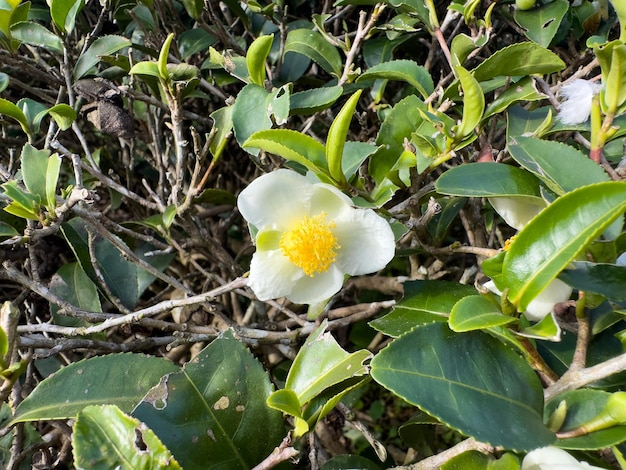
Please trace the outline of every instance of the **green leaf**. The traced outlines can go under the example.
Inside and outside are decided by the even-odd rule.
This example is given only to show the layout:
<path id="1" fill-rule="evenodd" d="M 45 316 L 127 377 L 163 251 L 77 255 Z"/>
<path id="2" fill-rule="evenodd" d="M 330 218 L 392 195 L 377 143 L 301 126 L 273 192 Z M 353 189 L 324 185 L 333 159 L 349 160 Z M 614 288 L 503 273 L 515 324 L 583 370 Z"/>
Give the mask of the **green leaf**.
<path id="1" fill-rule="evenodd" d="M 8 86 L 10 82 L 9 74 L 8 76 L 5 72 L 0 72 L 0 92 L 4 91 Z"/>
<path id="2" fill-rule="evenodd" d="M 534 136 L 541 137 L 546 128 L 552 122 L 552 111 L 550 107 L 542 107 L 529 111 L 519 105 L 514 105 L 507 110 L 507 140 L 515 139 L 518 136 Z"/>
<path id="3" fill-rule="evenodd" d="M 0 237 L 10 237 L 17 236 L 20 234 L 19 233 L 15 228 L 8 224 L 4 222 L 0 221 Z"/>
<path id="4" fill-rule="evenodd" d="M 46 171 L 45 188 L 45 204 L 48 211 L 53 214 L 56 207 L 56 190 L 62 161 L 58 154 L 55 153 L 48 158 Z"/>
<path id="5" fill-rule="evenodd" d="M 369 171 L 374 180 L 379 184 L 388 177 L 391 170 L 396 166 L 404 151 L 404 140 L 410 138 L 413 133 L 418 133 L 426 135 L 431 135 L 437 131 L 432 124 L 426 121 L 422 112 L 427 112 L 427 107 L 420 99 L 413 95 L 409 95 L 396 104 L 389 113 L 380 128 L 375 144 L 381 147 L 371 158 L 369 164 Z"/>
<path id="6" fill-rule="evenodd" d="M 391 60 L 371 67 L 357 78 L 357 82 L 366 80 L 379 79 L 394 80 L 403 81 L 414 87 L 421 95 L 425 99 L 429 97 L 434 91 L 434 86 L 432 78 L 427 69 L 413 61 L 407 60 Z"/>
<path id="7" fill-rule="evenodd" d="M 522 76 L 536 74 L 547 74 L 559 71 L 565 68 L 565 63 L 555 54 L 549 50 L 533 42 L 524 42 L 511 45 L 498 50 L 472 71 L 476 81 L 482 82 L 498 76 Z"/>
<path id="8" fill-rule="evenodd" d="M 601 390 L 581 389 L 566 392 L 557 396 L 545 404 L 545 415 L 546 419 L 553 413 L 562 401 L 566 401 L 567 409 L 565 420 L 559 431 L 563 432 L 575 429 L 593 419 L 604 409 L 611 394 Z M 556 446 L 566 449 L 595 450 L 618 444 L 626 440 L 626 426 L 621 425 L 600 430 L 578 437 L 558 440 Z"/>
<path id="9" fill-rule="evenodd" d="M 514 166 L 500 163 L 483 162 L 466 164 L 455 167 L 447 171 L 436 180 L 435 187 L 436 191 L 442 194 L 470 197 L 489 197 L 524 196 L 541 200 L 538 180 L 530 173 Z"/>
<path id="10" fill-rule="evenodd" d="M 310 89 L 295 93 L 291 95 L 290 112 L 293 115 L 309 115 L 327 109 L 339 99 L 343 92 L 343 88 L 339 86 L 332 86 L 328 87 Z"/>
<path id="11" fill-rule="evenodd" d="M 566 0 L 556 0 L 551 3 L 545 4 L 531 10 L 522 10 L 516 9 L 514 13 L 514 19 L 525 31 L 525 33 L 528 38 L 544 47 L 548 47 L 553 38 L 557 33 L 563 19 L 569 8 L 569 2 Z"/>
<path id="12" fill-rule="evenodd" d="M 195 29 L 190 29 L 182 33 L 177 40 L 178 48 L 181 55 L 181 59 L 185 60 L 193 55 L 197 53 L 204 52 L 211 46 L 217 42 L 217 38 L 201 28 L 193 28 Z M 199 2 L 203 7 L 203 2 L 199 0 Z"/>
<path id="13" fill-rule="evenodd" d="M 76 113 L 72 107 L 68 105 L 62 103 L 53 106 L 46 110 L 46 114 L 49 114 L 55 121 L 61 130 L 66 130 L 71 127 L 76 118 Z"/>
<path id="14" fill-rule="evenodd" d="M 204 9 L 204 4 L 203 0 L 181 0 L 181 4 L 182 3 L 189 16 L 195 20 L 198 20 L 201 16 Z"/>
<path id="15" fill-rule="evenodd" d="M 235 136 L 238 143 L 242 146 L 255 132 L 271 128 L 272 122 L 268 114 L 268 98 L 270 94 L 266 89 L 255 84 L 248 84 L 238 94 L 233 107 L 232 117 Z"/>
<path id="16" fill-rule="evenodd" d="M 296 392 L 290 389 L 275 390 L 267 399 L 266 402 L 269 407 L 298 418 L 303 419 L 302 414 L 302 405 L 298 398 Z"/>
<path id="17" fill-rule="evenodd" d="M 41 47 L 47 50 L 61 54 L 63 53 L 63 45 L 60 38 L 41 25 L 31 21 L 27 21 L 25 22 L 20 22 L 11 26 L 11 33 L 13 37 L 23 43 L 38 47 Z"/>
<path id="18" fill-rule="evenodd" d="M 167 448 L 161 442 L 153 432 L 138 420 L 123 413 L 118 407 L 111 405 L 103 406 L 88 406 L 79 413 L 73 426 L 72 443 L 75 465 L 79 468 L 89 468 L 93 470 L 107 470 L 114 468 L 121 470 L 147 470 L 151 469 L 168 470 L 182 470 Z"/>
<path id="19" fill-rule="evenodd" d="M 18 122 L 25 133 L 29 135 L 29 128 L 28 121 L 23 111 L 15 104 L 5 99 L 0 98 L 0 114 L 10 117 Z"/>
<path id="20" fill-rule="evenodd" d="M 157 63 L 153 61 L 143 61 L 135 64 L 133 66 L 129 71 L 129 75 L 143 75 L 152 76 L 157 78 L 161 77 L 159 72 Z"/>
<path id="21" fill-rule="evenodd" d="M 65 33 L 70 33 L 74 28 L 76 16 L 81 11 L 84 6 L 84 0 L 51 0 L 49 4 L 52 20 L 61 31 Z"/>
<path id="22" fill-rule="evenodd" d="M 508 146 L 509 152 L 518 163 L 534 174 L 550 189 L 557 194 L 560 195 L 586 185 L 610 180 L 609 176 L 603 171 L 601 167 L 578 150 L 568 145 L 554 141 L 550 141 L 529 137 L 516 137 Z"/>
<path id="23" fill-rule="evenodd" d="M 270 35 L 260 36 L 252 42 L 246 54 L 246 63 L 249 73 L 250 81 L 260 86 L 263 86 L 266 78 L 266 69 L 265 71 L 266 60 L 270 51 L 274 37 L 271 33 Z"/>
<path id="24" fill-rule="evenodd" d="M 331 177 L 341 185 L 346 184 L 346 178 L 342 170 L 342 162 L 343 152 L 350 124 L 360 97 L 362 90 L 358 90 L 346 102 L 333 121 L 328 132 L 325 149 L 325 155 L 328 168 Z"/>
<path id="25" fill-rule="evenodd" d="M 100 62 L 102 56 L 112 54 L 132 44 L 130 40 L 122 36 L 112 35 L 107 35 L 97 38 L 82 55 L 77 59 L 74 69 L 74 78 L 77 80 L 88 74 L 93 67 Z"/>
<path id="26" fill-rule="evenodd" d="M 302 54 L 315 62 L 328 73 L 339 77 L 342 73 L 342 60 L 336 48 L 327 42 L 321 34 L 315 31 L 307 29 L 297 29 L 289 31 L 284 48 L 284 53 L 291 52 Z"/>
<path id="27" fill-rule="evenodd" d="M 497 459 L 491 455 L 486 455 L 478 451 L 468 451 L 452 458 L 442 465 L 440 470 L 458 470 L 462 469 L 481 470 L 520 470 L 520 459 L 512 453 L 506 453 Z"/>
<path id="28" fill-rule="evenodd" d="M 157 62 L 157 68 L 159 73 L 159 77 L 164 80 L 169 80 L 171 77 L 170 71 L 168 69 L 168 65 L 169 51 L 174 37 L 174 33 L 170 33 L 166 38 L 161 48 Z"/>
<path id="29" fill-rule="evenodd" d="M 258 148 L 282 157 L 289 161 L 293 161 L 298 163 L 317 174 L 322 173 L 326 173 L 325 150 L 324 146 L 319 142 L 310 136 L 288 129 L 269 129 L 254 133 L 251 137 L 242 144 L 242 147 L 247 148 L 247 147 Z"/>
<path id="30" fill-rule="evenodd" d="M 368 157 L 378 150 L 377 146 L 364 142 L 349 142 L 351 141 L 345 143 L 342 159 L 342 169 L 343 173 L 348 180 L 353 177 L 364 162 Z"/>
<path id="31" fill-rule="evenodd" d="M 538 294 L 590 243 L 595 239 L 621 214 L 626 210 L 626 182 L 604 182 L 582 187 L 560 197 L 529 222 L 517 235 L 504 258 L 502 283 L 496 280 L 499 290 L 509 287 L 509 298 L 521 311 L 525 310 L 529 302 Z"/>
<path id="32" fill-rule="evenodd" d="M 162 376 L 179 369 L 174 364 L 161 358 L 128 353 L 122 353 L 90 358 L 75 362 L 61 369 L 53 375 L 43 380 L 16 408 L 12 423 L 31 421 L 74 418 L 85 406 L 97 404 L 111 404 L 116 405 L 125 412 L 129 412 L 158 381 Z"/>
<path id="33" fill-rule="evenodd" d="M 265 402 L 273 387 L 261 365 L 252 355 L 249 350 L 228 331 L 204 349 L 178 373 L 168 375 L 148 393 L 132 414 L 148 425 L 171 451 L 185 470 L 221 468 L 248 469 L 259 463 L 279 444 L 284 435 L 284 428 L 281 413 L 267 407 Z"/>
<path id="34" fill-rule="evenodd" d="M 338 455 L 330 459 L 323 463 L 320 470 L 347 470 L 351 469 L 370 470 L 381 470 L 385 467 L 382 467 L 378 464 L 360 455 Z"/>
<path id="35" fill-rule="evenodd" d="M 0 186 L 3 190 L 5 196 L 13 200 L 8 206 L 4 207 L 5 211 L 18 217 L 33 220 L 39 220 L 40 206 L 41 202 L 39 197 L 23 190 L 19 186 L 16 180 L 12 180 L 6 183 L 5 183 Z"/>
<path id="36" fill-rule="evenodd" d="M 468 71 L 461 66 L 454 68 L 459 78 L 463 92 L 463 113 L 461 122 L 455 130 L 455 140 L 459 142 L 463 140 L 470 135 L 475 133 L 475 129 L 480 122 L 482 118 L 485 107 L 485 99 L 481 87 Z"/>
<path id="37" fill-rule="evenodd" d="M 378 319 L 372 321 L 368 324 L 375 329 L 389 336 L 396 337 L 401 336 L 417 326 L 434 321 L 445 322 L 453 308 L 462 298 L 476 294 L 476 289 L 472 286 L 446 281 L 427 281 L 412 281 L 404 283 L 405 296 L 394 308 L 392 312 Z"/>
<path id="38" fill-rule="evenodd" d="M 498 94 L 496 98 L 492 99 L 488 104 L 484 113 L 483 118 L 484 119 L 504 111 L 510 107 L 513 103 L 520 102 L 526 102 L 537 101 L 545 99 L 546 95 L 537 90 L 535 81 L 531 77 L 526 77 L 516 83 L 511 85 L 505 90 Z"/>
<path id="39" fill-rule="evenodd" d="M 78 262 L 75 262 L 62 265 L 52 277 L 49 284 L 49 288 L 51 292 L 72 305 L 84 311 L 97 312 L 101 312 L 102 310 L 96 285 L 91 280 L 86 274 Z M 80 320 L 70 317 L 63 317 L 63 324 L 70 326 L 82 324 L 83 325 L 87 322 L 73 321 L 69 323 L 64 320 Z M 51 302 L 50 307 L 53 317 L 60 308 Z"/>
<path id="40" fill-rule="evenodd" d="M 626 301 L 626 291 L 623 286 L 626 286 L 626 267 L 612 264 L 575 261 L 559 275 L 560 279 L 580 291 L 591 292 L 595 293 L 614 301 Z"/>
<path id="41" fill-rule="evenodd" d="M 38 196 L 42 204 L 47 204 L 47 175 L 49 158 L 50 158 L 50 150 L 38 150 L 28 143 L 22 148 L 21 157 L 22 178 L 26 187 L 31 194 Z M 57 160 L 60 158 L 56 156 Z"/>
<path id="42" fill-rule="evenodd" d="M 395 340 L 373 358 L 371 375 L 377 382 L 447 425 L 479 441 L 517 451 L 524 451 L 553 444 L 555 435 L 543 425 L 543 390 L 538 378 L 530 367 L 517 353 L 493 337 L 480 332 L 454 333 L 440 322 L 419 327 Z"/>
<path id="43" fill-rule="evenodd" d="M 516 318 L 509 316 L 503 314 L 494 303 L 484 296 L 478 295 L 472 295 L 463 298 L 455 304 L 450 313 L 449 324 L 450 328 L 456 332 L 463 332 L 484 329 L 508 324 L 517 320 Z"/>
<path id="44" fill-rule="evenodd" d="M 305 404 L 320 394 L 326 389 L 350 378 L 367 374 L 368 368 L 363 363 L 371 357 L 371 353 L 366 350 L 360 350 L 353 353 L 348 353 L 342 349 L 329 332 L 323 332 L 327 322 L 323 322 L 319 328 L 310 335 L 305 343 L 298 353 L 291 367 L 284 387 L 295 392 L 301 404 Z"/>

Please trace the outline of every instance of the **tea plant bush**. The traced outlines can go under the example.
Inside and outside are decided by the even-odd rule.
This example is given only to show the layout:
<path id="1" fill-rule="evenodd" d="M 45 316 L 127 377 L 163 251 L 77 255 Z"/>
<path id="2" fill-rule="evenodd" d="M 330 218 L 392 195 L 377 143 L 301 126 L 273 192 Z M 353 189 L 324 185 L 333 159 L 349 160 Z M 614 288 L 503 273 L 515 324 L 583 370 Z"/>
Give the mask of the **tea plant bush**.
<path id="1" fill-rule="evenodd" d="M 448 1 L 417 0 L 309 2 L 8 0 L 0 0 L 0 277 L 1 459 L 3 468 L 181 469 L 234 468 L 499 468 L 548 468 L 557 463 L 583 468 L 626 468 L 624 315 L 626 304 L 626 191 L 624 153 L 626 94 L 626 8 L 620 0 Z"/>

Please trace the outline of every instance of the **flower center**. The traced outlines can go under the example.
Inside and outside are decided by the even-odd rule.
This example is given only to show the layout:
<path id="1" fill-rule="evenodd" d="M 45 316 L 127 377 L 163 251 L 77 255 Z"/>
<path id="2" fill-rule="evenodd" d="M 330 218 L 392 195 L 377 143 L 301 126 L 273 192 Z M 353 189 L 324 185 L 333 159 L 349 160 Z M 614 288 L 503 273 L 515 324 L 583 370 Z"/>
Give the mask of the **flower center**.
<path id="1" fill-rule="evenodd" d="M 323 211 L 321 214 L 311 217 L 306 216 L 296 227 L 282 234 L 279 245 L 282 252 L 290 261 L 303 270 L 306 275 L 312 277 L 317 273 L 325 272 L 336 259 L 336 250 L 340 248 L 336 238 L 331 229 L 336 227 L 334 222 L 326 222 L 326 215 Z"/>

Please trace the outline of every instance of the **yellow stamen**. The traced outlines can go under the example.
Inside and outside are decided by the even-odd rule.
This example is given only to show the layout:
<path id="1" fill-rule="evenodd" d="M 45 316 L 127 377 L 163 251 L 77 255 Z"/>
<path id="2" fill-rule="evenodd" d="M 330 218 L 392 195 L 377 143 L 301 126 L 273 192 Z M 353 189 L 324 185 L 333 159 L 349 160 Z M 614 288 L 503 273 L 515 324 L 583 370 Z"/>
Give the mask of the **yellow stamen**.
<path id="1" fill-rule="evenodd" d="M 515 235 L 509 239 L 506 240 L 503 249 L 504 251 L 508 251 L 509 250 L 512 243 L 516 237 L 516 235 Z"/>
<path id="2" fill-rule="evenodd" d="M 336 250 L 340 248 L 336 238 L 331 229 L 336 227 L 334 222 L 326 222 L 326 214 L 322 212 L 321 214 L 311 217 L 306 216 L 299 224 L 292 229 L 282 234 L 279 245 L 282 252 L 290 261 L 303 270 L 306 275 L 312 277 L 317 273 L 325 272 L 336 259 Z"/>

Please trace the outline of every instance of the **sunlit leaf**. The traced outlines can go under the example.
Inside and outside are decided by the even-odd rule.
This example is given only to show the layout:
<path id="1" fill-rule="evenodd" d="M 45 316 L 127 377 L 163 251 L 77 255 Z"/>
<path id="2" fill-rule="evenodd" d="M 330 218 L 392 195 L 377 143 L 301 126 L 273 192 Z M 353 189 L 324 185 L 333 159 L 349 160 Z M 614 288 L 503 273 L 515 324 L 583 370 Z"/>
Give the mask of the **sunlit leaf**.
<path id="1" fill-rule="evenodd" d="M 410 60 L 391 60 L 371 67 L 358 77 L 357 82 L 365 80 L 377 79 L 396 80 L 403 81 L 414 87 L 424 99 L 428 98 L 434 90 L 434 86 L 432 78 L 427 69 Z"/>
<path id="2" fill-rule="evenodd" d="M 336 76 L 340 76 L 342 72 L 342 60 L 336 48 L 327 42 L 321 34 L 315 31 L 307 29 L 296 29 L 288 33 L 284 48 L 284 53 L 295 52 L 303 55 L 314 61 L 327 72 Z"/>

